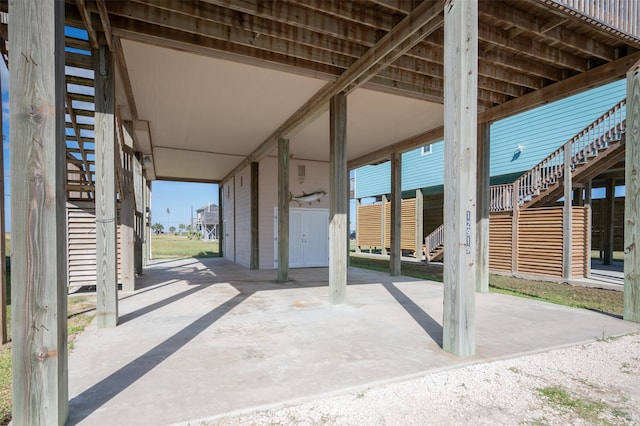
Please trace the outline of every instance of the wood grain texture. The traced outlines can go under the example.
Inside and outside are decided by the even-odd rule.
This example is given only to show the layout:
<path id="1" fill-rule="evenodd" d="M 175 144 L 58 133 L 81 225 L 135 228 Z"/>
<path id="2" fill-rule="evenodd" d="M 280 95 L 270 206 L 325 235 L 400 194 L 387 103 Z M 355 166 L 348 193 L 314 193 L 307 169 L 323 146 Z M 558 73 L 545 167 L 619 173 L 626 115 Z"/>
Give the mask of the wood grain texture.
<path id="1" fill-rule="evenodd" d="M 251 193 L 250 200 L 251 206 L 250 218 L 251 224 L 250 269 L 259 270 L 259 190 L 259 162 L 252 162 L 250 166 Z"/>
<path id="2" fill-rule="evenodd" d="M 390 233 L 390 273 L 393 277 L 401 275 L 401 226 L 402 198 L 401 181 L 402 165 L 400 153 L 394 153 L 391 157 L 391 200 L 390 223 L 389 229 Z"/>
<path id="3" fill-rule="evenodd" d="M 345 304 L 347 295 L 347 267 L 348 229 L 347 208 L 349 193 L 349 181 L 346 154 L 347 98 L 345 94 L 341 93 L 331 98 L 330 105 L 330 184 L 329 194 L 330 200 L 329 248 L 329 299 L 331 304 Z"/>
<path id="4" fill-rule="evenodd" d="M 572 224 L 572 195 L 573 195 L 572 180 L 571 158 L 567 153 L 571 152 L 569 144 L 565 145 L 563 184 L 564 190 L 563 219 L 563 252 L 562 256 L 563 262 L 563 278 L 567 279 L 571 278 L 572 264 L 572 233 L 573 229 Z"/>
<path id="5" fill-rule="evenodd" d="M 118 319 L 118 305 L 117 292 L 118 288 L 117 265 L 117 245 L 116 238 L 117 232 L 115 162 L 115 138 L 114 71 L 112 57 L 106 45 L 101 45 L 99 49 L 93 51 L 95 79 L 95 145 L 96 157 L 95 161 L 96 191 L 96 263 L 97 309 L 96 307 L 97 324 L 98 328 L 116 327 Z"/>
<path id="6" fill-rule="evenodd" d="M 65 221 L 65 154 L 64 55 L 53 54 L 64 50 L 64 3 L 53 0 L 44 0 L 39 2 L 12 1 L 8 6 L 11 17 L 9 25 L 10 91 L 11 192 L 13 196 L 11 208 L 12 234 L 12 322 L 13 425 L 63 425 L 68 416 L 67 331 Z"/>
<path id="7" fill-rule="evenodd" d="M 476 291 L 483 293 L 489 292 L 489 244 L 490 238 L 489 211 L 490 195 L 489 197 L 490 177 L 490 123 L 481 123 L 478 127 L 477 156 L 477 201 L 476 234 L 477 255 L 476 264 Z"/>
<path id="8" fill-rule="evenodd" d="M 7 318 L 7 291 L 6 268 L 6 263 L 5 258 L 6 254 L 5 227 L 5 198 L 3 195 L 0 199 L 0 284 L 0 344 L 4 344 L 8 341 Z M 0 188 L 4 188 L 4 148 L 0 152 Z M 0 115 L 0 136 L 3 136 L 3 117 Z M 4 141 L 4 137 L 0 137 L 0 140 Z M 1 91 L 1 84 L 0 86 L 0 93 Z"/>
<path id="9" fill-rule="evenodd" d="M 475 226 L 470 225 L 476 220 L 476 187 L 477 107 L 478 43 L 478 2 L 474 0 L 448 0 L 444 6 L 445 24 L 444 62 L 445 80 L 445 170 L 444 237 L 446 258 L 444 272 L 444 296 L 443 349 L 458 356 L 472 356 L 475 352 L 475 295 L 476 261 Z"/>
<path id="10" fill-rule="evenodd" d="M 290 169 L 289 158 L 289 140 L 280 138 L 278 142 L 278 239 L 278 281 L 283 282 L 288 281 L 289 263 L 289 173 Z"/>
<path id="11" fill-rule="evenodd" d="M 640 322 L 640 193 L 640 64 L 636 64 L 627 75 L 627 107 L 626 162 L 625 175 L 626 185 L 625 208 L 625 227 L 624 238 L 625 242 L 624 269 L 624 319 L 629 321 Z"/>
<path id="12" fill-rule="evenodd" d="M 417 259 L 422 259 L 422 254 L 425 236 L 424 231 L 424 199 L 423 194 L 421 189 L 416 190 L 415 207 L 415 222 L 416 226 L 415 231 L 415 254 Z"/>

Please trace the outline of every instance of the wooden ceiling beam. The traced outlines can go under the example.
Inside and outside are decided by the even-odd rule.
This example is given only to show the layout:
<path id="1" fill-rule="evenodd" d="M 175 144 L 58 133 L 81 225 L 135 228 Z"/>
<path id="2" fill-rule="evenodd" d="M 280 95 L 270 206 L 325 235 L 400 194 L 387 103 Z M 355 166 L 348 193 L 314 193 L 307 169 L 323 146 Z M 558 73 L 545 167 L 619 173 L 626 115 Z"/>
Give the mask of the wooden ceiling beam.
<path id="1" fill-rule="evenodd" d="M 91 14 L 86 7 L 85 0 L 76 0 L 76 4 L 81 17 L 88 35 L 89 41 L 91 48 L 96 49 L 98 48 L 98 41 L 97 34 L 96 30 L 93 25 L 93 20 Z"/>
<path id="2" fill-rule="evenodd" d="M 479 2 L 479 11 L 480 17 L 489 17 L 513 26 L 523 32 L 531 33 L 549 39 L 549 41 L 578 51 L 584 54 L 593 56 L 607 61 L 615 60 L 615 49 L 602 43 L 574 32 L 565 29 L 557 25 L 552 28 L 544 28 L 546 23 L 534 15 L 516 8 L 517 2 L 513 2 L 508 6 L 489 1 L 491 2 Z"/>
<path id="3" fill-rule="evenodd" d="M 588 70 L 588 61 L 575 55 L 563 51 L 557 48 L 551 47 L 535 41 L 529 38 L 521 37 L 510 38 L 508 34 L 502 29 L 479 22 L 479 39 L 491 44 L 494 44 L 516 54 L 527 56 L 534 60 L 545 62 L 551 66 L 560 67 L 582 72 Z"/>
<path id="4" fill-rule="evenodd" d="M 439 1 L 434 4 L 425 2 L 416 7 L 411 14 L 406 17 L 354 63 L 351 67 L 341 74 L 336 81 L 329 83 L 322 88 L 282 124 L 243 161 L 222 180 L 224 181 L 251 162 L 259 160 L 273 150 L 279 138 L 291 136 L 326 110 L 329 101 L 332 97 L 350 87 L 355 81 L 368 74 L 373 77 L 372 69 L 378 72 L 377 63 L 389 55 L 395 55 L 400 46 L 422 30 L 439 17 L 443 7 L 443 3 Z M 428 35 L 428 31 L 424 31 L 424 36 Z"/>
<path id="5" fill-rule="evenodd" d="M 287 2 L 264 2 L 256 0 L 203 0 L 209 3 L 228 9 L 299 27 L 355 42 L 369 42 L 371 47 L 380 37 L 380 33 L 371 27 L 337 18 L 328 14 L 320 13 L 309 13 L 309 9 Z"/>
<path id="6" fill-rule="evenodd" d="M 376 30 L 381 29 L 387 31 L 391 29 L 403 16 L 394 16 L 393 14 L 380 12 L 363 2 L 338 0 L 289 0 L 301 7 L 305 7 L 321 13 L 329 14 L 339 19 L 343 19 L 369 26 Z"/>
<path id="7" fill-rule="evenodd" d="M 110 51 L 112 52 L 114 51 L 112 30 L 111 31 L 111 26 L 106 5 L 104 0 L 96 0 L 96 3 L 99 15 L 106 41 Z"/>
<path id="8" fill-rule="evenodd" d="M 479 122 L 492 122 L 511 115 L 526 111 L 535 107 L 555 101 L 623 78 L 628 70 L 640 59 L 640 51 L 638 51 L 619 59 L 545 87 L 541 89 L 504 103 L 479 114 Z"/>

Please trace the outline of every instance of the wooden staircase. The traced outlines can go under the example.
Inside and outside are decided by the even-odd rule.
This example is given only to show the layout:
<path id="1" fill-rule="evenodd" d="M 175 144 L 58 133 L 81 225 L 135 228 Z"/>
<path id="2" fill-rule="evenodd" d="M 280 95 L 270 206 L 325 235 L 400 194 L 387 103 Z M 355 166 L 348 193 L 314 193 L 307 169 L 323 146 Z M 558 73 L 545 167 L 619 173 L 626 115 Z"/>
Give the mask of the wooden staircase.
<path id="1" fill-rule="evenodd" d="M 511 184 L 494 185 L 489 188 L 490 203 L 489 208 L 490 212 L 500 212 L 533 207 L 540 207 L 553 202 L 563 196 L 564 192 L 563 186 L 565 169 L 571 173 L 572 184 L 586 183 L 624 159 L 625 153 L 626 111 L 626 99 L 623 99 L 600 117 Z M 425 257 L 428 262 L 441 259 L 444 251 L 444 226 L 443 224 L 425 238 Z M 565 165 L 565 155 L 567 160 Z"/>
<path id="2" fill-rule="evenodd" d="M 565 167 L 571 174 L 572 183 L 585 183 L 597 176 L 623 159 L 625 154 L 626 110 L 626 99 L 623 99 L 604 114 L 523 175 L 512 184 L 506 185 L 499 185 L 491 188 L 490 211 L 498 211 L 513 210 L 513 204 L 516 200 L 519 208 L 539 207 L 554 201 L 562 196 L 564 190 L 563 186 Z M 510 196 L 511 203 L 505 200 Z M 569 157 L 566 165 L 565 156 Z"/>

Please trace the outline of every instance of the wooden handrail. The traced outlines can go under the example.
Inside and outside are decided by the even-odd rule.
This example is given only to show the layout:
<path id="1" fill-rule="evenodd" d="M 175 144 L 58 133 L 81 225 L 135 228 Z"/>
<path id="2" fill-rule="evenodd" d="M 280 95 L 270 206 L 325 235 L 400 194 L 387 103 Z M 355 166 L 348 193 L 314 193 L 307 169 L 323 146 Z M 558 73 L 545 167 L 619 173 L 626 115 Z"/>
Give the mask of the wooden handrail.
<path id="1" fill-rule="evenodd" d="M 495 185 L 490 187 L 490 203 L 489 208 L 490 212 L 512 211 L 516 199 L 518 204 L 524 203 L 556 183 L 564 176 L 564 154 L 570 155 L 570 162 L 572 170 L 579 164 L 587 161 L 588 157 L 607 147 L 611 141 L 620 139 L 620 135 L 626 131 L 626 98 L 618 103 L 556 150 L 531 169 L 523 174 L 518 180 L 517 190 L 513 184 Z M 517 191 L 517 197 L 514 197 L 514 191 Z"/>
<path id="2" fill-rule="evenodd" d="M 428 259 L 430 254 L 430 253 L 437 248 L 443 244 L 444 240 L 444 224 L 438 227 L 425 238 L 425 243 L 426 255 Z"/>

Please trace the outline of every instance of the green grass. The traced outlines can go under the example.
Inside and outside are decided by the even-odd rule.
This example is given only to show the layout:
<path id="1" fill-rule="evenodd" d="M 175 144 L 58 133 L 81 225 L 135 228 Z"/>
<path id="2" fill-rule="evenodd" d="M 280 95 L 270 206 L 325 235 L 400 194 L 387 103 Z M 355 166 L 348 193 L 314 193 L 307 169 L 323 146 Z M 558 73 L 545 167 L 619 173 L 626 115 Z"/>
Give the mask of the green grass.
<path id="1" fill-rule="evenodd" d="M 152 238 L 152 254 L 154 259 L 184 258 L 187 257 L 217 257 L 219 252 L 217 242 L 197 240 L 190 240 L 187 236 L 169 235 L 154 235 Z"/>
<path id="2" fill-rule="evenodd" d="M 624 252 L 622 251 L 614 251 L 613 254 L 613 260 L 616 261 L 624 261 Z M 591 253 L 591 259 L 594 260 L 599 260 L 600 258 L 600 254 L 599 250 L 592 250 Z"/>
<path id="3" fill-rule="evenodd" d="M 73 349 L 73 343 L 78 334 L 83 331 L 95 316 L 95 309 L 96 301 L 95 296 L 89 296 L 77 297 L 73 296 L 68 298 L 68 320 L 67 324 L 68 334 L 68 347 L 70 351 Z M 12 372 L 11 368 L 12 362 L 11 347 L 11 343 L 1 346 L 0 349 L 0 425 L 7 425 L 11 419 L 12 397 Z M 11 307 L 7 306 L 9 338 L 11 335 Z"/>
<path id="4" fill-rule="evenodd" d="M 535 281 L 500 275 L 490 275 L 490 290 L 494 292 L 540 300 L 562 305 L 593 310 L 618 316 L 623 315 L 623 293 L 618 291 L 583 287 L 542 281 Z M 442 267 L 421 263 L 402 262 L 402 275 L 439 282 L 443 282 Z M 379 259 L 366 257 L 350 256 L 350 262 L 352 266 L 385 272 L 389 272 L 389 261 L 385 259 Z"/>
<path id="5" fill-rule="evenodd" d="M 627 418 L 628 414 L 613 407 L 610 407 L 607 403 L 600 401 L 596 401 L 576 395 L 572 394 L 563 387 L 559 385 L 555 385 L 537 389 L 538 394 L 546 400 L 553 407 L 572 414 L 578 417 L 589 424 L 611 424 L 600 416 L 607 413 L 617 417 Z"/>

